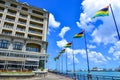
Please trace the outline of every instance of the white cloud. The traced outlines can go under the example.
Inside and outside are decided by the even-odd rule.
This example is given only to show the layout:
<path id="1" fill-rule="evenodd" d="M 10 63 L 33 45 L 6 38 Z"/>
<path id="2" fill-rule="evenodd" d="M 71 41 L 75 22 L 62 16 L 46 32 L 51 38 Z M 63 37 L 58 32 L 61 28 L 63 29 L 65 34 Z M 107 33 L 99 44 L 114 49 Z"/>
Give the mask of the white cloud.
<path id="1" fill-rule="evenodd" d="M 93 51 L 89 51 L 89 56 L 90 60 L 95 62 L 96 63 L 105 63 L 107 61 L 103 55 L 101 54 L 103 53 Z"/>
<path id="2" fill-rule="evenodd" d="M 87 46 L 89 49 L 96 48 L 96 46 L 94 45 L 89 45 L 91 44 L 87 45 Z"/>
<path id="3" fill-rule="evenodd" d="M 60 22 L 56 21 L 54 15 L 51 13 L 50 12 L 49 19 L 49 26 L 54 28 L 58 28 L 60 26 Z"/>
<path id="4" fill-rule="evenodd" d="M 106 60 L 111 60 L 111 57 L 107 57 L 109 56 L 105 57 L 108 59 Z"/>
<path id="5" fill-rule="evenodd" d="M 64 26 L 59 34 L 60 37 L 63 38 L 66 32 L 70 30 L 70 27 L 68 27 Z"/>
<path id="6" fill-rule="evenodd" d="M 86 29 L 87 31 L 91 31 L 89 30 L 93 29 L 94 26 L 90 25 L 88 27 L 87 23 L 91 22 L 91 18 L 87 17 L 87 14 L 85 13 L 81 13 L 80 16 L 80 22 L 76 22 L 77 26 L 83 29 Z M 88 28 L 86 28 L 86 27 L 87 27 Z"/>
<path id="7" fill-rule="evenodd" d="M 110 47 L 109 51 L 107 52 L 113 54 L 114 58 L 114 60 L 120 60 L 120 41 L 117 42 L 113 45 L 115 46 Z"/>
<path id="8" fill-rule="evenodd" d="M 79 61 L 76 57 L 75 55 L 76 53 L 72 50 L 74 49 L 66 48 L 66 52 L 68 56 L 69 59 L 69 63 L 72 64 L 73 62 L 73 53 L 74 55 L 74 61 L 75 63 L 79 63 Z"/>
<path id="9" fill-rule="evenodd" d="M 57 41 L 57 46 L 61 48 L 63 48 L 65 44 L 69 43 L 64 39 L 60 40 L 62 41 Z"/>
<path id="10" fill-rule="evenodd" d="M 117 25 L 120 25 L 120 21 L 118 16 L 120 16 L 120 4 L 119 6 L 120 0 L 98 0 L 100 1 L 96 0 L 84 0 L 82 3 L 83 9 L 83 13 L 80 14 L 80 21 L 76 22 L 78 26 L 78 27 L 86 29 L 88 31 L 93 31 L 92 35 L 93 41 L 94 42 L 98 44 L 103 43 L 106 45 L 110 43 L 115 43 L 117 40 L 116 36 L 117 36 L 114 22 L 113 21 L 113 20 L 110 8 L 109 7 L 110 14 L 109 16 L 103 17 L 96 17 L 96 18 L 91 20 L 90 18 L 93 17 L 94 13 L 99 10 L 108 5 L 109 3 L 109 1 L 111 1 L 113 10 L 114 12 L 115 18 L 117 22 Z M 102 21 L 103 23 L 100 25 L 95 26 L 91 24 L 92 21 L 92 23 L 97 21 L 98 19 Z M 120 31 L 120 26 L 118 26 L 119 28 Z M 88 26 L 89 21 L 90 23 Z"/>
<path id="11" fill-rule="evenodd" d="M 108 62 L 107 61 L 107 60 L 102 54 L 102 53 L 94 51 L 92 51 L 88 50 L 88 52 L 89 60 L 97 64 L 104 63 Z M 77 49 L 79 50 L 74 50 L 74 55 L 79 54 L 84 58 L 86 59 L 86 51 L 83 49 Z M 68 57 L 72 60 L 71 61 L 73 60 L 72 57 L 73 59 L 72 55 L 73 57 L 72 53 L 72 49 L 69 49 L 69 48 L 65 51 L 68 53 Z M 75 58 L 76 61 L 74 62 L 79 63 L 79 60 L 75 57 Z"/>
<path id="12" fill-rule="evenodd" d="M 115 31 L 113 31 L 113 29 L 108 27 L 104 27 L 102 24 L 100 27 L 99 25 L 99 28 L 94 30 L 92 34 L 93 40 L 93 42 L 100 44 L 98 43 L 104 43 L 106 45 L 109 43 L 115 43 L 116 41 L 115 35 L 116 37 Z M 107 26 L 107 25 L 106 24 L 106 26 Z M 109 37 L 108 38 L 108 36 L 109 36 Z"/>

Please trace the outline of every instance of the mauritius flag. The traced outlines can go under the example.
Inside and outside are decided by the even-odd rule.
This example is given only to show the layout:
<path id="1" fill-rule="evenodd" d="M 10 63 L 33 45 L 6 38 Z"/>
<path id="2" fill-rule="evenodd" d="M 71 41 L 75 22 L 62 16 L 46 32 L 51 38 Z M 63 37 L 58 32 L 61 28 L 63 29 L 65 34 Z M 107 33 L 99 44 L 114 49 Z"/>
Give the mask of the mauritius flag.
<path id="1" fill-rule="evenodd" d="M 107 6 L 105 7 L 100 10 L 96 12 L 92 18 L 98 17 L 101 16 L 109 16 L 109 6 Z"/>
<path id="2" fill-rule="evenodd" d="M 72 46 L 72 42 L 70 42 L 68 43 L 63 47 L 67 48 Z"/>
<path id="3" fill-rule="evenodd" d="M 84 36 L 84 30 L 79 33 L 74 35 L 73 38 L 80 38 Z"/>
<path id="4" fill-rule="evenodd" d="M 59 52 L 60 53 L 64 53 L 65 51 L 65 49 L 64 49 Z"/>

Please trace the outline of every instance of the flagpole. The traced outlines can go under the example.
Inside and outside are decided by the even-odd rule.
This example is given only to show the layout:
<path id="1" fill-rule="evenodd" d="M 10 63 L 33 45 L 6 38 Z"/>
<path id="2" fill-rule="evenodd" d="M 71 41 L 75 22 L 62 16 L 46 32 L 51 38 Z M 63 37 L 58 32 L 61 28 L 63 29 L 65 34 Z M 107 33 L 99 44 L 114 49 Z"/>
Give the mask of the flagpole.
<path id="1" fill-rule="evenodd" d="M 63 74 L 63 54 L 61 54 L 62 62 L 62 70 L 61 70 Z"/>
<path id="2" fill-rule="evenodd" d="M 61 58 L 61 63 L 60 61 L 61 65 L 60 64 L 61 67 L 60 73 L 62 73 L 62 56 Z"/>
<path id="3" fill-rule="evenodd" d="M 84 37 L 85 47 L 86 51 L 87 63 L 88 71 L 87 69 L 88 73 L 88 80 L 91 80 L 91 77 L 89 65 L 89 60 L 87 48 L 87 43 L 86 39 L 85 30 L 84 31 Z"/>
<path id="4" fill-rule="evenodd" d="M 56 67 L 55 71 L 57 71 L 57 60 L 55 61 L 56 63 Z"/>
<path id="5" fill-rule="evenodd" d="M 59 61 L 60 67 L 59 65 L 60 70 L 59 73 L 61 73 L 61 58 L 59 57 L 60 60 Z"/>
<path id="6" fill-rule="evenodd" d="M 74 50 L 72 50 L 73 60 L 73 80 L 76 80 L 75 67 L 75 63 L 74 54 Z M 73 42 L 72 40 L 72 49 L 74 49 Z"/>
<path id="7" fill-rule="evenodd" d="M 68 67 L 67 64 L 67 53 L 65 49 L 66 55 L 66 76 L 67 74 Z"/>
<path id="8" fill-rule="evenodd" d="M 117 32 L 117 34 L 120 41 L 120 35 L 117 25 L 115 18 L 113 11 L 111 4 L 109 4 L 110 6 L 110 10 L 111 8 L 112 15 L 115 25 Z"/>
<path id="9" fill-rule="evenodd" d="M 60 57 L 59 59 L 59 74 L 60 72 Z"/>

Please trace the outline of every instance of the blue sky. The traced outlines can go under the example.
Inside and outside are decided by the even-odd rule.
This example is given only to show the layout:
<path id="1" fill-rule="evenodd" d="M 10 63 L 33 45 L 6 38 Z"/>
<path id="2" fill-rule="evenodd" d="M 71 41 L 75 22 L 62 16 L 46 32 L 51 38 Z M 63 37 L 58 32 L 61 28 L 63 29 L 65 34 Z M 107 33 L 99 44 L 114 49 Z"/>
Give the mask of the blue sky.
<path id="1" fill-rule="evenodd" d="M 68 56 L 68 68 L 71 69 L 72 69 L 72 51 L 74 52 L 75 56 L 75 58 L 76 70 L 81 69 L 87 69 L 86 62 L 86 56 L 85 49 L 84 38 L 77 39 L 73 39 L 74 34 L 78 33 L 84 29 L 86 30 L 86 36 L 88 52 L 90 63 L 90 68 L 97 67 L 101 68 L 105 68 L 110 69 L 108 68 L 113 68 L 113 69 L 118 67 L 120 63 L 120 42 L 118 39 L 118 38 L 110 9 L 109 10 L 110 13 L 109 16 L 103 17 L 98 17 L 94 19 L 91 19 L 96 11 L 97 11 L 106 6 L 110 3 L 112 4 L 112 6 L 117 24 L 120 32 L 120 21 L 118 16 L 120 16 L 120 4 L 119 6 L 120 1 L 118 0 L 82 0 L 84 1 L 80 0 L 17 0 L 21 2 L 26 2 L 30 5 L 47 10 L 50 14 L 47 39 L 48 43 L 48 47 L 47 54 L 51 55 L 50 56 L 49 61 L 47 66 L 51 69 L 55 69 L 55 62 L 52 58 L 56 57 L 65 44 L 71 41 L 73 41 L 73 43 L 74 49 L 68 48 L 66 52 L 67 52 Z M 63 58 L 64 70 L 65 68 L 65 55 L 66 53 L 63 54 Z M 59 66 L 59 62 L 57 62 L 58 67 Z"/>

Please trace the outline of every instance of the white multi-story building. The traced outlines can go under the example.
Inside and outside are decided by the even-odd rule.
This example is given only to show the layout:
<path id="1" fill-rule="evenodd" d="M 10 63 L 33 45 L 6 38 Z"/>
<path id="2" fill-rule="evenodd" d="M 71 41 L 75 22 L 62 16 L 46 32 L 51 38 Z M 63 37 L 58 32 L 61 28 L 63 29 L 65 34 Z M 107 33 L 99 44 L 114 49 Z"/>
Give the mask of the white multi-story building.
<path id="1" fill-rule="evenodd" d="M 46 11 L 42 9 L 31 6 L 30 5 L 18 2 L 15 0 L 0 0 L 0 69 L 25 69 L 34 70 L 45 66 L 46 59 L 46 55 L 47 43 L 46 39 L 48 24 L 49 13 Z"/>

